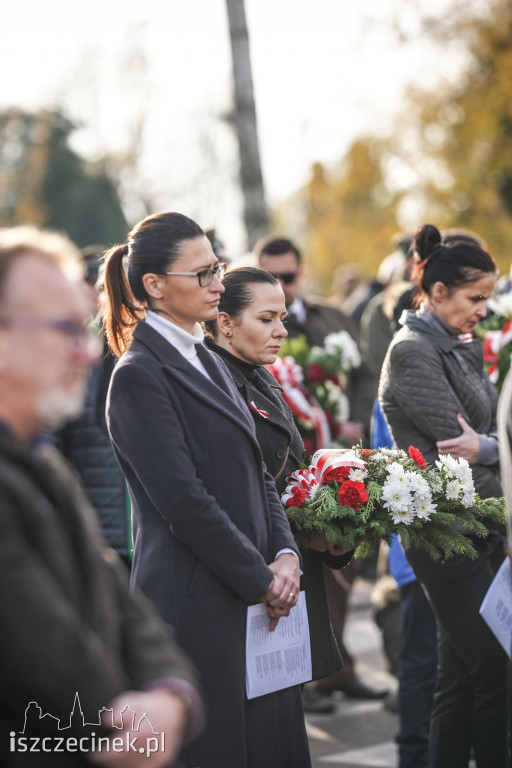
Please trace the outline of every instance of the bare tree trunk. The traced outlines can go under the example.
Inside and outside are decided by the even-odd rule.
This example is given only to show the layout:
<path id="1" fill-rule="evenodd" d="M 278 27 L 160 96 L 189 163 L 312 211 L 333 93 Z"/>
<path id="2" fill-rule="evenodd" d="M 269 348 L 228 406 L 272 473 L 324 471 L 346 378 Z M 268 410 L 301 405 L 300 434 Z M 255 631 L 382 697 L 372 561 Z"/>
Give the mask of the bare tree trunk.
<path id="1" fill-rule="evenodd" d="M 226 0 L 227 7 L 232 51 L 235 107 L 234 120 L 239 147 L 240 167 L 240 175 L 244 204 L 244 220 L 249 248 L 251 248 L 259 237 L 269 233 L 270 221 L 266 203 L 260 159 L 249 47 L 249 42 L 245 11 L 244 0 Z"/>

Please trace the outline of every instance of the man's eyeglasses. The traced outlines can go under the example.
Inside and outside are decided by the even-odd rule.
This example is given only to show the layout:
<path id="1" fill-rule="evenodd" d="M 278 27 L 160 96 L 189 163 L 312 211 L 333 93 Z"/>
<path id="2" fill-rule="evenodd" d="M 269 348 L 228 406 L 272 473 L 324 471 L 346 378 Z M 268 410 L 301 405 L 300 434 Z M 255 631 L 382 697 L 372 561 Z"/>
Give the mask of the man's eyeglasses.
<path id="1" fill-rule="evenodd" d="M 273 277 L 282 283 L 286 285 L 290 285 L 294 282 L 298 275 L 298 271 L 290 272 L 286 273 L 276 274 L 271 273 Z"/>
<path id="2" fill-rule="evenodd" d="M 168 276 L 186 276 L 197 277 L 200 287 L 208 287 L 212 282 L 215 275 L 220 281 L 224 276 L 227 264 L 223 263 L 219 263 L 215 267 L 203 270 L 199 272 L 168 272 L 162 273 Z"/>
<path id="3" fill-rule="evenodd" d="M 76 347 L 81 346 L 86 346 L 90 354 L 97 357 L 101 352 L 103 344 L 95 321 L 90 321 L 85 324 L 73 319 L 60 318 L 40 317 L 25 315 L 9 315 L 7 316 L 0 316 L 0 326 L 17 329 L 26 330 L 52 330 L 61 333 L 69 338 Z"/>

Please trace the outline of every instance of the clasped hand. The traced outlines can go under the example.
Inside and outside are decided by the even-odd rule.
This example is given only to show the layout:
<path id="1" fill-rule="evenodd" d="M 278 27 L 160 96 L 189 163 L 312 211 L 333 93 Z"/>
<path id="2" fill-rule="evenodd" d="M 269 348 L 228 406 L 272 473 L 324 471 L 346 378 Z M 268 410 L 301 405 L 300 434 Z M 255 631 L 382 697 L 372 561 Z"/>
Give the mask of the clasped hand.
<path id="1" fill-rule="evenodd" d="M 274 574 L 268 590 L 262 597 L 262 602 L 265 602 L 270 619 L 269 630 L 273 631 L 277 626 L 279 619 L 289 615 L 291 608 L 297 603 L 300 589 L 300 569 L 298 556 L 290 553 L 284 553 L 268 566 Z"/>

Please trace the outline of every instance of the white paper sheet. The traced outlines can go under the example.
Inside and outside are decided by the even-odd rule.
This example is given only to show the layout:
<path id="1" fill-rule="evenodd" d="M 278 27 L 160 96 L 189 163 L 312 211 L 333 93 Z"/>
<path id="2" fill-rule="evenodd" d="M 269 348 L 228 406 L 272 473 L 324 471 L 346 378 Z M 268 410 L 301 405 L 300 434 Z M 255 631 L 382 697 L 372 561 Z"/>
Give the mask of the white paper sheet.
<path id="1" fill-rule="evenodd" d="M 496 575 L 483 600 L 479 611 L 482 616 L 506 652 L 511 659 L 512 635 L 512 588 L 511 565 L 508 555 Z"/>
<path id="2" fill-rule="evenodd" d="M 270 619 L 264 604 L 249 606 L 247 613 L 246 656 L 246 690 L 248 699 L 253 698 L 311 680 L 312 675 L 311 652 L 308 618 L 304 591 L 301 591 L 297 605 L 290 612 L 289 617 L 281 618 L 275 631 L 270 632 L 268 628 Z"/>

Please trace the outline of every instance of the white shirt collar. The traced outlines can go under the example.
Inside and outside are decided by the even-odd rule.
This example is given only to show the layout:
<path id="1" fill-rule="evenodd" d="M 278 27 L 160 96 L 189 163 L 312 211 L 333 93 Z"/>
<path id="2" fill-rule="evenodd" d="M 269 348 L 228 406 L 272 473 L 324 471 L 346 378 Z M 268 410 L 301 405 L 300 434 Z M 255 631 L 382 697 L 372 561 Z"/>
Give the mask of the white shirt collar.
<path id="1" fill-rule="evenodd" d="M 190 333 L 154 311 L 147 310 L 145 322 L 164 337 L 181 355 L 194 364 L 201 370 L 204 368 L 198 359 L 198 366 L 195 360 L 197 357 L 196 345 L 203 342 L 204 334 L 200 325 L 196 323 L 193 333 Z"/>
<path id="2" fill-rule="evenodd" d="M 306 309 L 304 305 L 303 301 L 301 297 L 296 297 L 294 300 L 287 308 L 288 313 L 292 313 L 296 316 L 297 320 L 301 323 L 306 323 Z"/>

